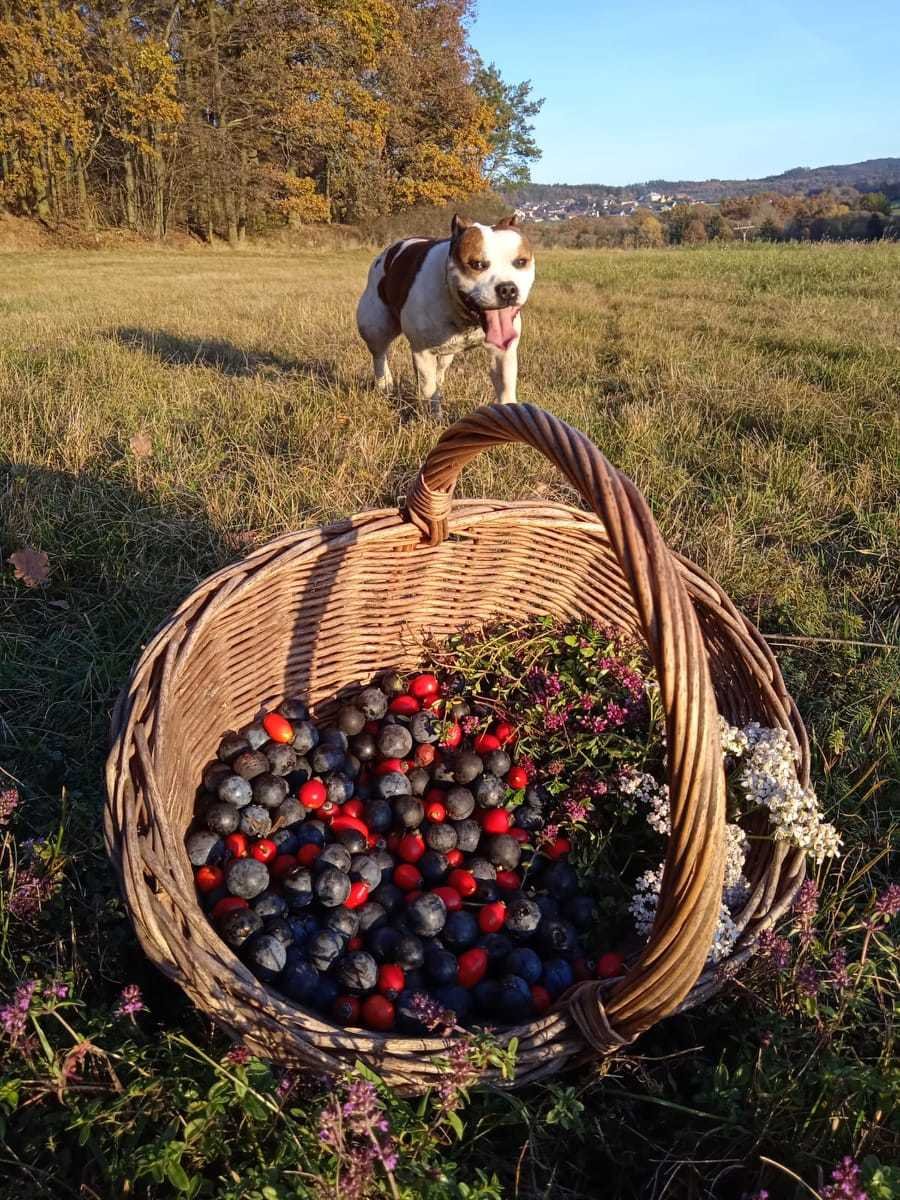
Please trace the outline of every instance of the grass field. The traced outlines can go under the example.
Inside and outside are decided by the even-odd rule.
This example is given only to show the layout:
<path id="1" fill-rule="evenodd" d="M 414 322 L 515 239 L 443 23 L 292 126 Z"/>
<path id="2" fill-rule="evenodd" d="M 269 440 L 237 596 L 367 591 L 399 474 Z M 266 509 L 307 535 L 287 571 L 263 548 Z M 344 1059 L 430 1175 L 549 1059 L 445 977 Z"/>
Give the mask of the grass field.
<path id="1" fill-rule="evenodd" d="M 336 1194 L 311 1183 L 318 1151 L 267 1108 L 279 1082 L 264 1066 L 221 1072 L 222 1039 L 143 970 L 102 856 L 100 773 L 111 701 L 148 634 L 199 578 L 275 534 L 400 498 L 439 430 L 419 416 L 404 350 L 399 396 L 384 398 L 368 388 L 368 358 L 353 329 L 353 311 L 369 260 L 366 252 L 290 253 L 17 253 L 0 257 L 0 665 L 3 788 L 17 784 L 22 799 L 5 841 L 0 956 L 6 996 L 25 978 L 65 977 L 73 997 L 29 1059 L 6 1045 L 0 1196 L 211 1196 L 249 1200 Z M 395 1184 L 408 1197 L 738 1197 L 764 1186 L 773 1198 L 819 1194 L 843 1154 L 863 1160 L 870 1200 L 900 1195 L 892 1007 L 897 995 L 897 960 L 882 923 L 870 933 L 874 899 L 891 877 L 900 766 L 900 244 L 712 248 L 629 253 L 557 252 L 541 255 L 521 353 L 520 399 L 543 405 L 584 431 L 645 490 L 668 541 L 707 568 L 771 638 L 814 738 L 816 783 L 823 806 L 845 836 L 845 857 L 824 876 L 815 936 L 800 939 L 795 963 L 816 967 L 822 984 L 811 997 L 792 976 L 757 965 L 701 1014 L 674 1019 L 605 1068 L 523 1096 L 477 1096 L 464 1113 L 465 1137 L 396 1101 L 390 1116 L 405 1145 Z M 461 480 L 462 495 L 574 497 L 535 453 L 509 448 L 478 460 Z M 485 362 L 478 351 L 450 368 L 445 405 L 448 420 L 491 398 Z M 38 915 L 16 917 L 14 863 L 26 873 L 31 836 L 56 883 Z M 48 553 L 50 583 L 34 590 L 15 580 L 6 556 L 25 546 Z M 110 1015 L 119 989 L 139 980 L 151 1010 L 134 1023 Z M 841 991 L 828 983 L 832 955 L 844 949 L 853 983 Z M 315 1132 L 316 1097 L 278 1104 Z M 63 1070 L 73 1039 L 91 1043 L 74 1074 Z"/>

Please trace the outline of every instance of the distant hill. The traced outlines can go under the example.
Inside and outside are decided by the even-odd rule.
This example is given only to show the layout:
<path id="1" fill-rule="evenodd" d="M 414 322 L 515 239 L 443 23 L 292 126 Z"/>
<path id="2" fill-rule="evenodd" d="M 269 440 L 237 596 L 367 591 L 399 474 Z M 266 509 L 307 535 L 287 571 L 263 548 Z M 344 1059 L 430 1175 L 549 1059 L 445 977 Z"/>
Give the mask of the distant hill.
<path id="1" fill-rule="evenodd" d="M 600 184 L 527 184 L 511 196 L 517 203 L 526 202 L 536 203 L 568 200 L 583 196 L 612 196 L 619 200 L 631 200 L 654 191 L 714 203 L 727 196 L 747 196 L 769 191 L 790 195 L 808 195 L 831 188 L 851 187 L 861 192 L 882 191 L 895 198 L 900 198 L 900 157 L 867 160 L 862 162 L 813 168 L 797 167 L 779 174 L 756 179 L 732 180 L 712 179 L 701 181 L 655 179 L 622 187 Z"/>

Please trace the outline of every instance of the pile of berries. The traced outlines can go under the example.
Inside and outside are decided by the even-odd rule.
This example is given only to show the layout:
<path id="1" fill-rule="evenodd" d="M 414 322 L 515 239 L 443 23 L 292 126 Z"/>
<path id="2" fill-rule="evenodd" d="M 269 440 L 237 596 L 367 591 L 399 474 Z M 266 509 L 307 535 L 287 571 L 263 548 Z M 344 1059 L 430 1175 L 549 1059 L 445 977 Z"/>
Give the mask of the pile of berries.
<path id="1" fill-rule="evenodd" d="M 585 942 L 597 914 L 567 859 L 571 845 L 565 837 L 535 842 L 545 823 L 543 790 L 513 758 L 516 735 L 512 724 L 476 715 L 464 698 L 443 698 L 436 675 L 385 673 L 339 708 L 334 727 L 318 728 L 302 701 L 290 699 L 260 721 L 225 736 L 203 776 L 202 812 L 185 843 L 205 909 L 219 933 L 261 981 L 343 1025 L 421 1033 L 414 997 L 422 992 L 456 1014 L 459 1023 L 512 1024 L 538 1017 L 577 980 L 621 974 L 622 957 L 612 952 L 591 960 Z"/>

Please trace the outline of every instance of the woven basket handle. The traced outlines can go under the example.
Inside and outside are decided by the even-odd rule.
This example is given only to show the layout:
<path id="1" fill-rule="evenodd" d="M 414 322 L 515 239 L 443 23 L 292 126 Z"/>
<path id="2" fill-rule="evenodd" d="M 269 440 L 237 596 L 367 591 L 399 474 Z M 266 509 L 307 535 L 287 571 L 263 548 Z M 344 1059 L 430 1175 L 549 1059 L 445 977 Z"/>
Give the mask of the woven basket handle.
<path id="1" fill-rule="evenodd" d="M 594 981 L 577 985 L 566 996 L 567 1007 L 588 1040 L 603 1053 L 627 1042 L 678 1007 L 704 969 L 719 918 L 724 870 L 724 774 L 716 703 L 699 623 L 672 555 L 665 544 L 647 504 L 631 480 L 616 470 L 585 436 L 542 409 L 529 405 L 493 405 L 480 408 L 448 429 L 425 460 L 407 500 L 407 513 L 433 547 L 447 538 L 453 491 L 461 469 L 481 451 L 502 443 L 524 443 L 542 452 L 578 491 L 601 521 L 631 594 L 657 675 L 665 713 L 672 826 L 655 924 L 641 956 L 615 988 Z"/>

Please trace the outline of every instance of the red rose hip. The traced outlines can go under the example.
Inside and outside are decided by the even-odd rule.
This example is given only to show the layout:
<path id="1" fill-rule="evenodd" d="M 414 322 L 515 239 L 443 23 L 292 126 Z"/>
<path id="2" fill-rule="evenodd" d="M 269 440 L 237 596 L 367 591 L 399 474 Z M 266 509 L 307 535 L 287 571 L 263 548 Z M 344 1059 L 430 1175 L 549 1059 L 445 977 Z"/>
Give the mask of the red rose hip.
<path id="1" fill-rule="evenodd" d="M 434 894 L 438 896 L 443 900 L 448 912 L 459 911 L 462 907 L 462 897 L 453 887 L 447 886 L 439 886 L 431 889 Z"/>
<path id="2" fill-rule="evenodd" d="M 299 788 L 298 798 L 305 807 L 313 810 L 321 808 L 327 797 L 326 787 L 322 781 L 314 778 L 307 781 Z"/>
<path id="3" fill-rule="evenodd" d="M 352 882 L 349 894 L 344 902 L 344 907 L 351 909 L 359 908 L 366 903 L 370 893 L 370 886 L 362 880 Z"/>
<path id="4" fill-rule="evenodd" d="M 439 744 L 443 748 L 455 749 L 459 746 L 462 740 L 462 730 L 460 725 L 455 722 L 448 726 Z"/>
<path id="5" fill-rule="evenodd" d="M 460 955 L 458 961 L 458 981 L 464 988 L 472 988 L 484 977 L 488 966 L 488 956 L 486 951 L 479 947 L 474 947 Z"/>
<path id="6" fill-rule="evenodd" d="M 300 864 L 308 866 L 312 860 L 305 863 L 300 855 L 286 854 L 276 856 L 270 866 L 270 875 L 276 879 L 282 879 Z M 314 848 L 320 850 L 319 846 Z"/>
<path id="7" fill-rule="evenodd" d="M 361 1004 L 358 998 L 351 996 L 340 996 L 335 1000 L 332 1010 L 332 1014 L 337 1022 L 346 1026 L 356 1026 L 360 1025 Z"/>
<path id="8" fill-rule="evenodd" d="M 422 875 L 416 867 L 408 863 L 404 863 L 397 866 L 393 872 L 393 881 L 395 885 L 403 891 L 412 891 L 421 887 L 422 881 Z"/>
<path id="9" fill-rule="evenodd" d="M 500 808 L 486 810 L 482 815 L 480 821 L 482 827 L 486 834 L 497 835 L 508 833 L 511 823 L 511 815 L 508 810 Z"/>
<path id="10" fill-rule="evenodd" d="M 411 678 L 408 688 L 409 693 L 414 697 L 420 700 L 433 697 L 437 695 L 439 690 L 439 681 L 435 675 L 427 673 L 423 673 Z"/>
<path id="11" fill-rule="evenodd" d="M 471 896 L 476 892 L 478 885 L 475 876 L 467 870 L 461 869 L 455 869 L 448 875 L 448 885 L 453 889 L 461 896 L 465 898 Z"/>
<path id="12" fill-rule="evenodd" d="M 380 1031 L 387 1031 L 393 1028 L 395 1016 L 394 1004 L 383 995 L 374 995 L 367 998 L 362 1005 L 361 1013 L 363 1024 L 370 1029 Z"/>
<path id="13" fill-rule="evenodd" d="M 278 849 L 276 843 L 269 839 L 263 838 L 256 842 L 252 847 L 250 852 L 251 857 L 262 863 L 266 864 L 273 861 L 278 856 Z"/>
<path id="14" fill-rule="evenodd" d="M 277 742 L 287 744 L 293 741 L 295 732 L 290 722 L 279 713 L 270 713 L 262 720 L 263 727 L 271 740 Z"/>
<path id="15" fill-rule="evenodd" d="M 216 903 L 211 912 L 211 916 L 215 921 L 233 911 L 249 908 L 248 901 L 239 897 L 229 896 L 221 899 Z"/>
<path id="16" fill-rule="evenodd" d="M 379 969 L 377 979 L 377 988 L 379 992 L 390 1000 L 395 1000 L 405 986 L 405 975 L 403 969 L 397 964 L 384 964 Z"/>
<path id="17" fill-rule="evenodd" d="M 223 884 L 224 874 L 218 866 L 204 865 L 197 870 L 195 877 L 196 886 L 201 893 L 205 893 L 213 891 Z"/>
<path id="18" fill-rule="evenodd" d="M 615 977 L 622 974 L 624 967 L 624 959 L 622 955 L 616 952 L 608 952 L 598 957 L 596 968 L 596 972 L 597 978 L 603 979 Z"/>
<path id="19" fill-rule="evenodd" d="M 551 1005 L 552 999 L 550 994 L 547 989 L 540 985 L 533 985 L 531 989 L 532 1003 L 535 1011 L 539 1016 L 547 1011 Z"/>
<path id="20" fill-rule="evenodd" d="M 420 704 L 418 699 L 411 695 L 407 694 L 402 694 L 397 696 L 390 702 L 389 709 L 393 714 L 411 716 L 420 711 Z"/>
<path id="21" fill-rule="evenodd" d="M 523 767 L 517 765 L 512 767 L 507 774 L 507 782 L 510 787 L 516 790 L 519 790 L 527 786 L 528 781 L 528 775 L 526 771 Z"/>
<path id="22" fill-rule="evenodd" d="M 429 743 L 422 743 L 416 747 L 414 756 L 416 764 L 423 767 L 430 766 L 435 760 L 437 752 L 433 744 Z"/>
<path id="23" fill-rule="evenodd" d="M 241 833 L 231 833 L 225 839 L 225 844 L 228 851 L 233 858 L 246 858 L 249 854 L 249 843 L 245 834 Z"/>
<path id="24" fill-rule="evenodd" d="M 473 747 L 476 753 L 480 755 L 484 755 L 501 748 L 501 742 L 495 735 L 488 733 L 483 733 L 474 738 Z"/>
<path id="25" fill-rule="evenodd" d="M 426 850 L 425 842 L 420 836 L 410 833 L 400 839 L 396 852 L 405 863 L 415 863 L 421 859 Z"/>
<path id="26" fill-rule="evenodd" d="M 483 933 L 498 932 L 505 923 L 506 915 L 506 905 L 501 901 L 495 901 L 485 905 L 481 910 L 478 917 L 478 924 Z"/>
<path id="27" fill-rule="evenodd" d="M 313 843 L 308 843 L 301 847 L 296 856 L 298 863 L 305 867 L 310 867 L 321 854 L 323 847 Z"/>

